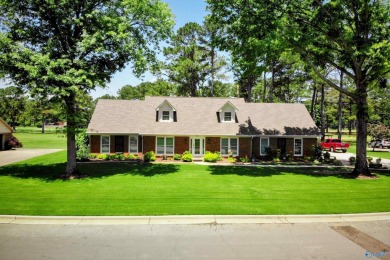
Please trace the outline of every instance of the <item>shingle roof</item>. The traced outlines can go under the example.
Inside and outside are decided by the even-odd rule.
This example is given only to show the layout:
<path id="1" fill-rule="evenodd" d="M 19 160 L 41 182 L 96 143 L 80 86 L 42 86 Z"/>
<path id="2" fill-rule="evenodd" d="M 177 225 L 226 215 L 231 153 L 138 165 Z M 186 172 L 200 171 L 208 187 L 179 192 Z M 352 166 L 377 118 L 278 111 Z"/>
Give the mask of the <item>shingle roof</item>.
<path id="1" fill-rule="evenodd" d="M 88 133 L 115 134 L 169 135 L 206 135 L 211 136 L 232 135 L 319 135 L 318 129 L 313 121 L 306 108 L 303 104 L 259 103 L 245 103 L 244 99 L 236 98 L 204 98 L 182 97 L 146 97 L 144 101 L 136 100 L 99 100 L 97 104 L 88 128 Z M 156 108 L 165 101 L 166 100 L 176 109 L 177 122 L 156 122 Z M 236 114 L 238 121 L 237 123 L 222 123 L 218 122 L 217 111 L 227 103 L 229 100 L 238 110 Z"/>

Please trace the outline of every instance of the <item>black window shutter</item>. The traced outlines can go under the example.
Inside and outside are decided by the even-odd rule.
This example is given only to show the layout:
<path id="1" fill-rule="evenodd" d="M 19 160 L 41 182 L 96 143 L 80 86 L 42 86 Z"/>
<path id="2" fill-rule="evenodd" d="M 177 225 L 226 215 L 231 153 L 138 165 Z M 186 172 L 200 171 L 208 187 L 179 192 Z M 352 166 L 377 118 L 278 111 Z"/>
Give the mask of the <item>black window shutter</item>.
<path id="1" fill-rule="evenodd" d="M 221 122 L 220 117 L 220 112 L 216 112 L 217 116 L 218 123 L 220 123 Z"/>
<path id="2" fill-rule="evenodd" d="M 159 120 L 159 111 L 156 111 L 156 122 L 160 121 Z"/>
<path id="3" fill-rule="evenodd" d="M 238 123 L 238 120 L 236 112 L 235 115 L 235 123 Z"/>
<path id="4" fill-rule="evenodd" d="M 177 122 L 177 112 L 175 111 L 173 111 L 173 121 L 176 122 Z"/>

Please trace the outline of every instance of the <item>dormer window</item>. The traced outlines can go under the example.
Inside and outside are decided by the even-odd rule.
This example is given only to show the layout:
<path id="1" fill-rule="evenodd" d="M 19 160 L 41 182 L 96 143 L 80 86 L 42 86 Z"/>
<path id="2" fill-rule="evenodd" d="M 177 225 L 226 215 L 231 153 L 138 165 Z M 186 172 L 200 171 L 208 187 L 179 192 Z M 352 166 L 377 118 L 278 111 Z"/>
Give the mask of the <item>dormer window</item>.
<path id="1" fill-rule="evenodd" d="M 217 112 L 218 123 L 219 122 L 225 123 L 223 122 L 230 123 L 238 123 L 237 116 L 238 109 L 229 101 L 228 100 Z"/>
<path id="2" fill-rule="evenodd" d="M 232 112 L 224 112 L 224 120 L 225 122 L 229 122 L 232 121 Z"/>
<path id="3" fill-rule="evenodd" d="M 162 111 L 162 121 L 170 121 L 170 111 Z"/>
<path id="4" fill-rule="evenodd" d="M 156 109 L 156 122 L 175 122 L 177 121 L 177 117 L 176 110 L 171 104 L 171 103 L 166 100 L 160 104 Z"/>

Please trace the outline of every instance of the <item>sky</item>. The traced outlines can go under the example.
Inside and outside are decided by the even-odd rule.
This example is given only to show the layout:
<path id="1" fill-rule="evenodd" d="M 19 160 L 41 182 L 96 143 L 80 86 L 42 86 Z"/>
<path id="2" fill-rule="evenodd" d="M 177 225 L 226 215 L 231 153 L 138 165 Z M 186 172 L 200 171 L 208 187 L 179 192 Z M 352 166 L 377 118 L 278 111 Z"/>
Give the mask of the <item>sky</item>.
<path id="1" fill-rule="evenodd" d="M 206 9 L 206 2 L 203 0 L 161 0 L 167 3 L 171 9 L 176 19 L 176 24 L 174 29 L 176 30 L 184 25 L 188 22 L 196 22 L 202 25 L 203 19 L 207 14 Z M 114 74 L 111 80 L 104 89 L 98 87 L 93 91 L 90 92 L 90 93 L 94 99 L 107 94 L 116 96 L 119 89 L 126 85 L 130 85 L 135 86 L 142 82 L 147 81 L 154 81 L 155 77 L 149 73 L 146 73 L 143 77 L 139 79 L 133 76 L 131 70 L 130 65 L 122 71 L 118 72 Z M 0 80 L 0 88 L 7 87 L 7 86 L 4 82 Z"/>

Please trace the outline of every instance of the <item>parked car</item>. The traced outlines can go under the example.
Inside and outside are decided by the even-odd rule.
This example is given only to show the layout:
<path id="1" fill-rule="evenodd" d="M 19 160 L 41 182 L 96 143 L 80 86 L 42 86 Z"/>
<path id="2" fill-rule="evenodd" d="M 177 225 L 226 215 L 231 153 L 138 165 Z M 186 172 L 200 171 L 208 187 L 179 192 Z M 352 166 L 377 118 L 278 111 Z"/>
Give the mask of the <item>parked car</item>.
<path id="1" fill-rule="evenodd" d="M 331 150 L 329 151 L 333 152 L 337 150 L 341 150 L 344 154 L 346 152 L 350 145 L 349 143 L 345 142 L 343 142 L 339 139 L 327 138 L 329 139 L 325 139 L 325 141 L 320 143 L 320 146 L 324 149 Z"/>
<path id="2" fill-rule="evenodd" d="M 369 147 L 372 148 L 386 148 L 390 149 L 390 144 L 389 140 L 385 139 L 379 140 L 381 139 L 375 139 L 377 140 L 373 140 L 369 143 Z"/>

